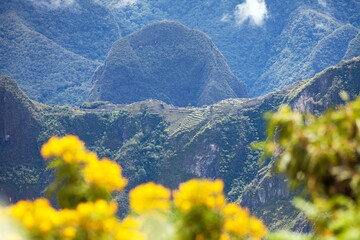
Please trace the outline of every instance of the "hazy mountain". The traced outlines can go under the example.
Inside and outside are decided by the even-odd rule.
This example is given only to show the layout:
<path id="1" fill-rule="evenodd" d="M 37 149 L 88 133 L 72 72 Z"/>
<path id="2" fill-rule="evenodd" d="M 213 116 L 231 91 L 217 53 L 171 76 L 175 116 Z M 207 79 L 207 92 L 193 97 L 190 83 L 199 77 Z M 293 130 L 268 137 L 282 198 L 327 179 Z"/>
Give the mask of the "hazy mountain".
<path id="1" fill-rule="evenodd" d="M 87 146 L 99 154 L 114 159 L 124 167 L 124 174 L 129 180 L 129 188 L 149 180 L 162 183 L 171 188 L 177 187 L 178 183 L 194 177 L 213 178 L 221 178 L 225 180 L 225 190 L 230 200 L 237 200 L 263 218 L 271 228 L 294 227 L 299 221 L 288 222 L 296 214 L 289 205 L 293 195 L 289 193 L 283 179 L 273 179 L 266 168 L 261 171 L 257 163 L 259 154 L 249 147 L 252 141 L 264 139 L 265 123 L 262 113 L 275 110 L 282 104 L 289 104 L 299 111 L 307 111 L 318 113 L 342 101 L 338 95 L 341 90 L 347 91 L 353 97 L 360 94 L 359 76 L 360 72 L 360 58 L 356 58 L 324 71 L 307 81 L 301 81 L 290 87 L 260 98 L 246 99 L 230 99 L 205 107 L 175 107 L 156 100 L 151 100 L 125 105 L 119 105 L 103 102 L 87 103 L 80 108 L 52 107 L 31 102 L 19 89 L 13 80 L 4 77 L 0 81 L 0 97 L 1 101 L 0 128 L 1 155 L 0 168 L 2 172 L 0 180 L 0 190 L 15 200 L 21 198 L 28 198 L 40 193 L 47 179 L 38 151 L 41 144 L 53 135 L 75 134 L 85 141 Z M 31 187 L 33 193 L 13 189 L 29 189 Z M 28 175 L 36 177 L 30 179 Z"/>
<path id="2" fill-rule="evenodd" d="M 251 11 L 247 1 L 230 0 L 220 1 L 191 1 L 185 0 L 177 1 L 163 0 L 161 1 L 134 1 L 135 3 L 122 8 L 114 8 L 113 1 L 102 1 L 104 5 L 111 9 L 118 16 L 119 24 L 123 36 L 129 34 L 147 24 L 157 20 L 168 19 L 178 21 L 191 28 L 200 30 L 208 34 L 224 55 L 232 71 L 247 84 L 250 96 L 258 96 L 288 85 L 300 79 L 305 79 L 328 67 L 341 61 L 347 51 L 355 31 L 359 31 L 360 19 L 360 2 L 352 0 L 317 0 L 284 1 L 274 0 L 259 1 L 258 7 L 266 5 L 267 12 L 262 16 Z M 323 63 L 320 68 L 312 68 L 312 53 L 333 47 L 331 53 L 335 53 L 335 57 L 328 59 L 326 55 L 318 57 Z M 346 26 L 354 29 L 343 32 L 344 38 L 329 36 L 338 34 L 337 29 Z M 332 43 L 326 42 L 327 37 L 332 37 Z M 253 19 L 264 18 L 257 24 Z M 243 11 L 236 11 L 243 5 Z M 357 51 L 352 57 L 359 55 Z"/>
<path id="3" fill-rule="evenodd" d="M 49 1 L 41 0 L 10 0 L 0 2 L 0 13 L 15 13 L 27 28 L 42 35 L 63 48 L 87 59 L 101 61 L 105 58 L 112 44 L 119 38 L 129 35 L 155 21 L 166 19 L 178 21 L 188 27 L 205 32 L 213 41 L 225 58 L 232 72 L 240 79 L 245 82 L 250 96 L 258 96 L 288 85 L 300 79 L 306 79 L 327 67 L 337 63 L 343 59 L 348 59 L 360 55 L 359 44 L 360 2 L 353 0 L 317 0 L 283 1 L 273 0 L 259 1 L 257 7 L 263 7 L 262 15 L 256 14 L 248 8 L 249 1 L 228 0 L 220 1 L 193 1 L 183 0 L 179 1 L 161 0 L 131 1 L 97 0 Z M 20 71 L 27 70 L 28 75 L 44 79 L 47 70 L 32 66 L 30 62 L 26 68 L 13 68 L 5 66 L 6 62 L 12 60 L 7 56 L 2 57 L 4 67 L 0 74 L 11 74 L 18 82 L 25 81 Z M 69 71 L 64 65 L 57 68 L 57 75 L 67 75 L 73 79 L 81 79 L 82 83 L 89 81 L 94 69 L 80 67 L 76 71 Z M 55 98 L 50 100 L 33 94 L 30 95 L 43 102 L 52 103 L 79 103 L 90 89 L 88 84 L 86 89 L 69 101 L 57 96 L 56 90 L 50 94 Z M 28 94 L 33 78 L 27 79 L 28 85 L 21 85 Z M 0 51 L 9 51 L 11 43 L 1 44 Z M 57 59 L 47 59 L 49 64 L 58 65 Z M 28 56 L 23 52 L 17 53 L 18 49 L 13 54 Z M 78 62 L 67 61 L 73 66 L 77 66 Z M 35 56 L 30 56 L 29 59 L 40 60 Z M 0 22 L 2 29 L 7 21 Z M 39 47 L 49 48 L 46 43 Z"/>
<path id="4" fill-rule="evenodd" d="M 0 56 L 1 61 L 0 70 L 0 74 L 7 75 L 17 79 L 19 84 L 32 99 L 42 102 L 54 104 L 78 104 L 83 102 L 86 98 L 91 85 L 90 81 L 92 73 L 96 69 L 97 63 L 89 60 L 65 49 L 43 35 L 29 28 L 25 22 L 14 13 L 8 13 L 0 16 L 0 43 L 1 41 Z"/>
<path id="5" fill-rule="evenodd" d="M 103 59 L 114 41 L 120 37 L 118 26 L 110 10 L 93 0 L 58 1 L 50 0 L 8 0 L 0 2 L 0 13 L 16 13 L 24 22 L 29 28 L 43 35 L 47 38 L 64 48 L 88 59 L 95 60 Z"/>
<path id="6" fill-rule="evenodd" d="M 192 30 L 178 23 L 163 21 L 148 26 L 134 33 L 115 42 L 109 53 L 104 65 L 97 69 L 93 79 L 94 85 L 90 96 L 90 100 L 103 100 L 115 103 L 130 103 L 147 99 L 156 99 L 179 106 L 185 106 L 189 105 L 198 106 L 214 103 L 227 98 L 246 97 L 246 86 L 231 71 L 222 55 L 208 36 L 199 31 Z"/>
<path id="7" fill-rule="evenodd" d="M 256 88 L 253 88 L 252 95 L 260 95 L 274 90 L 280 87 L 288 86 L 292 83 L 299 80 L 308 78 L 313 76 L 327 67 L 336 64 L 342 60 L 348 50 L 350 42 L 358 35 L 359 29 L 349 24 L 344 25 L 335 19 L 327 15 L 308 8 L 300 8 L 291 15 L 290 20 L 278 38 L 278 41 L 273 48 L 275 49 L 273 55 L 268 61 L 261 76 L 255 82 Z"/>

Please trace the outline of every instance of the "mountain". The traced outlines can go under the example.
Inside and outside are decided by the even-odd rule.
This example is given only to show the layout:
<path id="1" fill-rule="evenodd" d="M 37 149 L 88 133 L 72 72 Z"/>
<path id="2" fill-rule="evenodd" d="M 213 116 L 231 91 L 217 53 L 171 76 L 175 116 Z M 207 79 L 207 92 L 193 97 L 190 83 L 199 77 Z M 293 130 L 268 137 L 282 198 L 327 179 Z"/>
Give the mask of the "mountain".
<path id="1" fill-rule="evenodd" d="M 0 38 L 1 46 L 7 46 L 0 48 L 0 58 L 3 62 L 0 66 L 0 74 L 7 75 L 16 78 L 19 84 L 31 98 L 41 102 L 52 104 L 77 104 L 81 103 L 85 100 L 91 85 L 90 80 L 93 72 L 96 68 L 98 64 L 73 53 L 60 46 L 43 35 L 29 28 L 26 23 L 14 13 L 8 13 L 0 15 Z"/>
<path id="2" fill-rule="evenodd" d="M 91 0 L 61 1 L 8 0 L 0 2 L 0 58 L 2 63 L 0 67 L 0 74 L 9 76 L 17 80 L 22 89 L 33 99 L 48 104 L 62 104 L 79 105 L 87 99 L 91 86 L 92 75 L 110 48 L 113 42 L 120 37 L 118 26 L 110 10 Z"/>
<path id="3" fill-rule="evenodd" d="M 291 84 L 300 79 L 307 79 L 329 66 L 339 63 L 343 58 L 346 52 L 351 51 L 354 46 L 352 42 L 359 31 L 360 19 L 360 2 L 352 0 L 317 0 L 284 1 L 272 0 L 259 1 L 257 8 L 266 6 L 267 12 L 263 17 L 263 21 L 256 25 L 250 16 L 253 16 L 247 1 L 230 0 L 220 1 L 193 1 L 183 0 L 174 2 L 169 0 L 155 1 L 135 1 L 130 5 L 119 8 L 115 8 L 112 0 L 102 0 L 103 5 L 112 10 L 118 17 L 123 37 L 152 22 L 165 19 L 178 21 L 191 28 L 200 30 L 208 34 L 223 54 L 233 72 L 247 84 L 249 96 L 259 96 Z M 315 53 L 326 50 L 324 55 L 318 54 L 315 58 L 323 63 L 313 67 Z M 354 51 L 352 57 L 358 56 L 359 52 Z M 239 22 L 239 18 L 245 18 L 246 21 Z M 243 11 L 236 11 L 242 6 Z"/>
<path id="4" fill-rule="evenodd" d="M 157 100 L 150 100 L 124 105 L 119 105 L 106 102 L 87 103 L 78 108 L 56 106 L 52 107 L 34 102 L 28 99 L 12 79 L 0 78 L 0 99 L 5 99 L 0 106 L 0 128 L 2 132 L 0 150 L 0 168 L 3 172 L 0 179 L 1 192 L 11 197 L 12 201 L 41 194 L 44 185 L 49 178 L 49 174 L 44 168 L 39 155 L 39 146 L 53 135 L 75 134 L 85 141 L 87 146 L 102 156 L 106 156 L 119 162 L 124 167 L 124 174 L 129 180 L 128 190 L 141 182 L 154 181 L 175 189 L 180 182 L 196 177 L 209 178 L 222 178 L 225 182 L 225 190 L 229 200 L 236 201 L 249 208 L 264 220 L 271 228 L 292 227 L 303 229 L 304 225 L 299 224 L 299 220 L 291 223 L 289 219 L 297 217 L 296 213 L 291 207 L 290 202 L 295 194 L 288 191 L 284 179 L 280 177 L 273 177 L 270 171 L 271 165 L 267 165 L 262 168 L 258 164 L 259 153 L 249 147 L 251 142 L 264 139 L 265 125 L 264 112 L 274 111 L 282 104 L 288 104 L 300 111 L 308 111 L 319 114 L 326 109 L 342 102 L 338 94 L 342 90 L 347 91 L 352 98 L 360 94 L 360 86 L 358 77 L 360 73 L 360 58 L 358 57 L 327 69 L 309 80 L 298 82 L 292 86 L 259 98 L 245 99 L 228 99 L 205 107 L 176 107 Z M 31 188 L 31 194 L 25 190 Z"/>
<path id="5" fill-rule="evenodd" d="M 247 207 L 257 215 L 266 221 L 271 229 L 294 228 L 298 230 L 302 230 L 309 231 L 309 226 L 303 215 L 298 212 L 292 205 L 292 201 L 298 192 L 290 192 L 287 187 L 287 182 L 285 178 L 272 172 L 272 167 L 273 161 L 270 161 L 267 165 L 260 170 L 250 184 L 245 187 L 241 195 L 236 201 Z M 288 89 L 289 94 L 285 101 L 295 110 L 303 112 L 310 112 L 317 115 L 329 108 L 342 103 L 338 93 L 343 89 L 353 98 L 360 95 L 360 84 L 359 80 L 360 68 L 359 64 L 360 58 L 358 57 L 351 60 L 327 69 L 308 81 L 302 81 Z M 324 93 L 323 89 L 328 89 Z"/>
<path id="6" fill-rule="evenodd" d="M 39 151 L 39 146 L 37 140 L 41 130 L 41 123 L 39 119 L 39 113 L 34 103 L 23 93 L 15 82 L 9 78 L 1 76 L 0 81 L 0 173 L 0 189 L 1 197 L 7 197 L 3 200 L 13 201 L 17 201 L 19 196 L 29 198 L 40 196 L 41 189 L 44 189 L 47 179 L 44 175 L 44 163 L 41 159 Z"/>
<path id="7" fill-rule="evenodd" d="M 285 27 L 278 38 L 278 42 L 272 47 L 275 49 L 272 57 L 268 61 L 261 76 L 254 81 L 257 88 L 253 90 L 253 95 L 259 95 L 276 90 L 280 87 L 288 86 L 292 83 L 302 79 L 307 79 L 326 68 L 340 62 L 345 56 L 352 46 L 349 46 L 351 42 L 359 33 L 359 29 L 349 24 L 345 25 L 328 15 L 309 8 L 300 8 L 291 14 L 289 22 Z M 359 56 L 360 52 L 353 54 Z"/>
<path id="8" fill-rule="evenodd" d="M 157 99 L 178 106 L 197 106 L 208 105 L 227 98 L 246 97 L 246 86 L 231 71 L 222 55 L 208 36 L 199 31 L 192 30 L 176 22 L 163 21 L 152 24 L 134 33 L 115 42 L 108 55 L 103 66 L 97 69 L 93 79 L 94 85 L 90 95 L 90 100 L 102 100 L 117 103 L 130 103 L 147 99 Z"/>
<path id="9" fill-rule="evenodd" d="M 253 97 L 263 95 L 289 85 L 301 79 L 307 79 L 330 66 L 359 55 L 360 2 L 353 0 L 313 0 L 285 1 L 272 0 L 258 1 L 259 6 L 267 10 L 262 16 L 262 21 L 255 22 L 254 13 L 247 8 L 249 0 L 197 1 L 182 0 L 178 1 L 163 0 L 159 1 L 76 0 L 66 1 L 44 0 L 9 0 L 0 2 L 0 13 L 4 19 L 15 15 L 24 27 L 45 40 L 38 45 L 34 42 L 13 36 L 12 28 L 8 29 L 9 21 L 1 20 L 0 27 L 5 39 L 0 48 L 2 65 L 0 74 L 6 74 L 16 79 L 27 94 L 32 98 L 44 103 L 78 105 L 84 102 L 91 88 L 91 79 L 96 67 L 103 63 L 113 43 L 120 38 L 128 39 L 137 31 L 154 22 L 165 20 L 176 21 L 192 29 L 199 30 L 207 34 L 218 48 L 235 76 L 246 84 L 248 95 Z M 142 100 L 150 96 L 143 92 Z M 53 82 L 60 86 L 52 88 Z M 14 63 L 23 64 L 17 68 Z M 62 56 L 60 60 L 54 56 Z M 43 68 L 47 64 L 52 67 Z M 162 101 L 169 97 L 163 96 Z M 53 50 L 57 54 L 50 54 Z"/>
<path id="10" fill-rule="evenodd" d="M 0 13 L 14 13 L 25 22 L 28 27 L 49 39 L 53 42 L 67 50 L 90 60 L 103 60 L 113 42 L 120 37 L 119 27 L 111 11 L 105 7 L 93 0 L 56 1 L 52 0 L 7 0 L 0 3 Z"/>

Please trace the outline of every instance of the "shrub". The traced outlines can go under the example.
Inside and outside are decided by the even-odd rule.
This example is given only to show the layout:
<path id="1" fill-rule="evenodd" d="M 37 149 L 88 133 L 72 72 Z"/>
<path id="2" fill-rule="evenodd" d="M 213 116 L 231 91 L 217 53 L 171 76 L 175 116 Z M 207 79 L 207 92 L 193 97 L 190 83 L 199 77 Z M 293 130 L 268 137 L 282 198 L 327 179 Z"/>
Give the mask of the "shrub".
<path id="1" fill-rule="evenodd" d="M 141 185 L 130 191 L 130 214 L 122 220 L 116 217 L 117 203 L 111 197 L 112 193 L 123 190 L 126 185 L 127 181 L 122 175 L 122 169 L 117 163 L 108 159 L 99 159 L 95 153 L 88 151 L 78 137 L 69 135 L 61 138 L 53 137 L 42 147 L 41 154 L 48 162 L 48 167 L 55 171 L 55 178 L 47 190 L 48 196 L 56 198 L 59 209 L 53 208 L 47 199 L 37 199 L 33 201 L 20 201 L 16 204 L 5 209 L 0 209 L 7 216 L 14 219 L 24 231 L 26 236 L 30 239 L 92 239 L 96 240 L 125 239 L 226 239 L 261 239 L 266 236 L 267 230 L 261 221 L 251 216 L 248 211 L 235 204 L 226 203 L 221 180 L 194 179 L 181 184 L 178 190 L 173 192 L 162 186 L 151 182 Z"/>
<path id="2" fill-rule="evenodd" d="M 267 115 L 269 119 L 268 125 L 267 140 L 260 145 L 264 150 L 264 157 L 268 157 L 277 152 L 275 167 L 279 172 L 286 174 L 289 180 L 290 186 L 296 187 L 301 186 L 304 190 L 305 196 L 299 197 L 295 202 L 296 206 L 303 211 L 313 225 L 314 232 L 308 236 L 292 235 L 294 239 L 337 239 L 341 240 L 360 239 L 360 96 L 355 101 L 349 102 L 343 106 L 328 111 L 319 117 L 306 113 L 293 112 L 288 106 L 281 107 L 277 113 Z M 277 233 L 269 239 L 288 239 L 289 233 Z M 347 94 L 342 94 L 345 98 Z"/>

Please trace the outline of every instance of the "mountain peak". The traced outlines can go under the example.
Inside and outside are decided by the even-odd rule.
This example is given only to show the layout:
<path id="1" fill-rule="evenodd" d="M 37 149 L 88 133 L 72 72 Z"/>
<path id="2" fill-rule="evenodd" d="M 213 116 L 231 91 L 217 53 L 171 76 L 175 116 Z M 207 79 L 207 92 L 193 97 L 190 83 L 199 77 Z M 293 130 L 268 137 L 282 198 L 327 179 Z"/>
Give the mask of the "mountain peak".
<path id="1" fill-rule="evenodd" d="M 200 31 L 192 30 L 179 23 L 171 21 L 161 21 L 150 25 L 114 43 L 103 66 L 99 67 L 94 75 L 93 80 L 94 85 L 90 95 L 90 100 L 103 100 L 118 103 L 129 103 L 152 98 L 161 100 L 167 103 L 182 106 L 192 105 L 199 106 L 210 104 L 227 98 L 246 97 L 246 85 L 233 74 L 227 64 L 225 59 L 208 36 Z"/>

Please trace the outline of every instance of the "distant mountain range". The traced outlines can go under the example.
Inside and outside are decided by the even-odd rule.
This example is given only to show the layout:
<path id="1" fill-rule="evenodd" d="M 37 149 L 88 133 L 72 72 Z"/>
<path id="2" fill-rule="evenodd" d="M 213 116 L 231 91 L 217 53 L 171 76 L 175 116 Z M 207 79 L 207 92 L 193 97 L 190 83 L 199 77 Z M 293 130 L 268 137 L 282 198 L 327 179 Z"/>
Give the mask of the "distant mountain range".
<path id="1" fill-rule="evenodd" d="M 309 78 L 327 67 L 360 54 L 359 44 L 360 2 L 353 0 L 316 0 L 287 1 L 268 0 L 259 2 L 267 5 L 263 21 L 256 23 L 250 19 L 251 13 L 238 11 L 240 7 L 246 5 L 248 1 L 228 0 L 219 2 L 214 0 L 206 1 L 124 1 L 102 0 L 49 1 L 19 0 L 10 0 L 0 2 L 0 13 L 3 19 L 0 23 L 1 35 L 0 59 L 4 62 L 0 68 L 0 74 L 14 77 L 27 94 L 34 99 L 45 103 L 78 105 L 86 101 L 91 88 L 91 79 L 96 67 L 103 63 L 112 45 L 117 39 L 125 37 L 153 22 L 166 19 L 178 21 L 188 27 L 205 32 L 212 40 L 224 57 L 235 76 L 246 84 L 249 96 L 259 96 L 288 85 L 296 81 Z M 149 63 L 154 59 L 147 59 L 143 55 L 143 61 Z M 192 100 L 191 105 L 197 105 Z M 165 95 L 162 99 L 166 101 Z"/>

